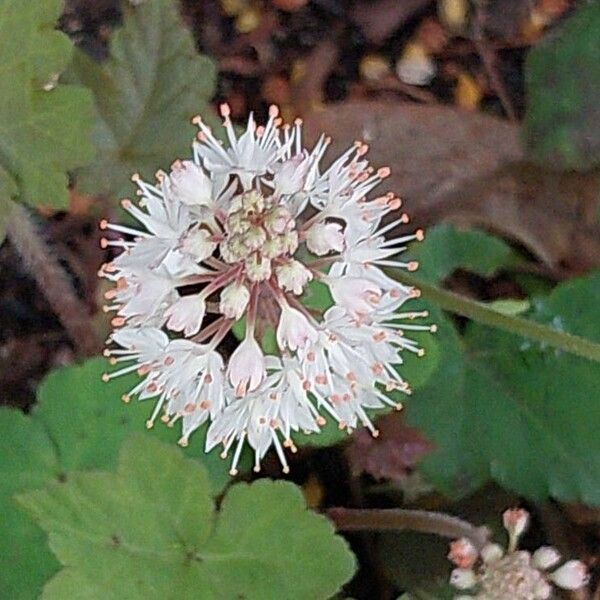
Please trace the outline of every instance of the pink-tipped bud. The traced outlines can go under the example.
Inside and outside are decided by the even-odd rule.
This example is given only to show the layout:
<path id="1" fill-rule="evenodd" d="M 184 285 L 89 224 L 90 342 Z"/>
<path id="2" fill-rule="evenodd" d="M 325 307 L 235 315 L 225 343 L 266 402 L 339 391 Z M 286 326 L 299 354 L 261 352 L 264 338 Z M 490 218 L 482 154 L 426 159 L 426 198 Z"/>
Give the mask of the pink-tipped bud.
<path id="1" fill-rule="evenodd" d="M 478 555 L 477 549 L 468 538 L 461 538 L 450 543 L 450 551 L 447 556 L 449 560 L 455 564 L 458 567 L 462 569 L 470 569 L 476 562 Z"/>
<path id="2" fill-rule="evenodd" d="M 529 521 L 529 512 L 523 509 L 508 509 L 503 514 L 503 525 L 510 535 L 518 538 L 524 531 L 528 525 Z"/>

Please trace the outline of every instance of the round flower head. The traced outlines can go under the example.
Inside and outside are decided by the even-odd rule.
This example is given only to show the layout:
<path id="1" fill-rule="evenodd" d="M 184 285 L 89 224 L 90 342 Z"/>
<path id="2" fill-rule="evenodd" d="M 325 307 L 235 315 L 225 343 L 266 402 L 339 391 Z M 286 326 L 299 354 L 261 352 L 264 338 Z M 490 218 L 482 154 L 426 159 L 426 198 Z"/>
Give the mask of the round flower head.
<path id="1" fill-rule="evenodd" d="M 271 107 L 267 124 L 258 127 L 251 115 L 245 131 L 237 137 L 226 104 L 221 109 L 228 144 L 222 144 L 200 118 L 193 119 L 199 128 L 191 160 L 176 161 L 169 172 L 159 172 L 151 184 L 134 175 L 139 201 L 123 200 L 122 207 L 141 224 L 139 229 L 103 221 L 100 226 L 108 232 L 101 245 L 122 251 L 99 272 L 116 286 L 106 293 L 115 329 L 105 353 L 113 364 L 124 362 L 126 366 L 104 376 L 106 380 L 135 370 L 143 378 L 125 397 L 153 398 L 156 404 L 147 424 L 150 428 L 158 416 L 170 425 L 182 420 L 181 445 L 187 445 L 191 433 L 208 420 L 207 450 L 222 444 L 224 457 L 234 447 L 231 471 L 235 474 L 244 443 L 254 450 L 256 470 L 266 452 L 273 447 L 287 470 L 286 449 L 295 449 L 291 436 L 297 431 L 317 433 L 329 417 L 349 432 L 362 424 L 378 435 L 368 413 L 373 409 L 399 405 L 385 394 L 393 389 L 409 394 L 410 387 L 401 375 L 402 353 L 424 354 L 410 335 L 413 331 L 434 331 L 436 327 L 411 323 L 427 313 L 404 310 L 404 304 L 419 295 L 417 290 L 398 283 L 381 268 L 414 270 L 417 265 L 398 258 L 406 243 L 424 238 L 422 232 L 396 237 L 397 227 L 409 221 L 392 193 L 369 199 L 372 190 L 389 175 L 389 168 L 373 169 L 365 158 L 367 146 L 358 141 L 323 171 L 319 164 L 331 140 L 322 136 L 311 151 L 303 147 L 300 121 L 283 127 L 276 107 Z M 304 300 L 311 285 L 326 285 L 334 304 L 320 312 L 306 307 Z M 221 354 L 221 342 L 240 318 L 246 334 L 228 358 Z M 259 341 L 266 326 L 276 331 L 277 355 L 265 355 Z"/>
<path id="2" fill-rule="evenodd" d="M 473 595 L 460 595 L 460 599 L 497 600 L 546 600 L 552 596 L 552 584 L 564 589 L 574 590 L 586 585 L 588 577 L 586 567 L 581 561 L 575 560 L 568 561 L 554 571 L 548 572 L 561 562 L 561 556 L 555 548 L 542 546 L 532 554 L 522 550 L 517 550 L 518 541 L 529 521 L 529 513 L 522 509 L 508 509 L 503 515 L 503 523 L 509 535 L 509 542 L 507 552 L 497 544 L 487 543 L 479 552 L 469 540 L 462 538 L 451 543 L 448 557 L 456 566 L 450 577 L 450 584 L 462 591 L 472 591 Z"/>

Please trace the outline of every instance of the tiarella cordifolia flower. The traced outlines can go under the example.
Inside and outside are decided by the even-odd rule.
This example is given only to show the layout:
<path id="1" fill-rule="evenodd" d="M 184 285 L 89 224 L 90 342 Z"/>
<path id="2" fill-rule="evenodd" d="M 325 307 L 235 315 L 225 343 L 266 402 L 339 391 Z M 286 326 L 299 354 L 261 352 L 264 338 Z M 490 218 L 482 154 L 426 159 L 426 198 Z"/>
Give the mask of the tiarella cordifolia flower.
<path id="1" fill-rule="evenodd" d="M 564 589 L 574 590 L 586 585 L 588 577 L 586 567 L 581 561 L 571 560 L 556 568 L 562 558 L 556 549 L 546 546 L 539 547 L 532 555 L 528 551 L 517 550 L 518 540 L 529 523 L 529 514 L 524 509 L 508 509 L 503 515 L 503 523 L 509 535 L 509 542 L 507 552 L 500 545 L 489 543 L 478 552 L 474 545 L 465 537 L 451 543 L 448 558 L 458 567 L 452 571 L 450 582 L 456 589 L 473 591 L 472 595 L 459 595 L 456 599 L 465 600 L 471 599 L 488 600 L 546 600 L 552 596 L 552 584 Z"/>
<path id="2" fill-rule="evenodd" d="M 286 471 L 285 447 L 294 451 L 293 433 L 317 433 L 329 417 L 349 432 L 362 424 L 378 435 L 368 411 L 398 404 L 386 394 L 394 389 L 409 394 L 409 384 L 401 377 L 402 353 L 424 353 L 409 335 L 416 331 L 433 331 L 436 327 L 410 323 L 427 313 L 403 310 L 404 304 L 419 295 L 417 289 L 397 283 L 382 268 L 414 270 L 417 265 L 398 258 L 407 243 L 423 239 L 422 231 L 398 237 L 395 232 L 409 217 L 399 212 L 400 200 L 390 193 L 369 200 L 369 193 L 389 175 L 389 168 L 374 170 L 365 158 L 367 146 L 358 141 L 323 171 L 319 164 L 331 140 L 322 136 L 311 151 L 303 147 L 300 122 L 283 127 L 276 108 L 272 106 L 266 126 L 257 126 L 251 115 L 244 133 L 237 137 L 230 120 L 228 106 L 221 107 L 228 144 L 222 145 L 200 118 L 193 119 L 200 129 L 191 160 L 175 161 L 169 173 L 159 172 L 151 184 L 134 175 L 139 201 L 123 200 L 122 207 L 141 224 L 139 229 L 103 221 L 100 226 L 109 233 L 101 245 L 122 251 L 99 272 L 116 286 L 106 293 L 115 329 L 105 353 L 113 364 L 125 363 L 124 367 L 104 376 L 106 380 L 135 370 L 143 378 L 124 398 L 152 398 L 157 403 L 146 425 L 151 428 L 157 417 L 171 425 L 181 419 L 183 446 L 195 429 L 208 420 L 207 450 L 222 444 L 224 456 L 233 448 L 231 472 L 235 473 L 245 443 L 254 450 L 256 470 L 266 452 L 273 447 Z M 303 299 L 313 281 L 327 286 L 334 304 L 323 313 L 306 308 Z M 220 345 L 236 321 L 244 318 L 245 336 L 226 362 L 220 353 Z M 279 356 L 265 355 L 258 341 L 266 326 L 275 330 Z"/>

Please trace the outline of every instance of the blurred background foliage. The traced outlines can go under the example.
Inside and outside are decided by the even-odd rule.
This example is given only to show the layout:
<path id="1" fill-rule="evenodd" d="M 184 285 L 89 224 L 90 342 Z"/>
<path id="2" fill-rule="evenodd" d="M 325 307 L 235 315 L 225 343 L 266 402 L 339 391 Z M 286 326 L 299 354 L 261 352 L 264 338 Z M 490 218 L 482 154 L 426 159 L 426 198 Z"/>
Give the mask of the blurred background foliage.
<path id="1" fill-rule="evenodd" d="M 395 598 L 405 591 L 413 598 L 448 598 L 445 542 L 419 533 L 348 534 L 349 545 L 317 511 L 336 505 L 370 508 L 413 507 L 448 511 L 480 524 L 496 522 L 499 510 L 523 502 L 535 516 L 525 544 L 551 543 L 596 565 L 600 538 L 600 369 L 598 364 L 544 344 L 457 316 L 424 298 L 421 302 L 439 328 L 435 337 L 422 336 L 427 358 L 408 357 L 402 371 L 415 389 L 404 411 L 380 418 L 380 439 L 328 429 L 319 438 L 304 436 L 287 482 L 255 478 L 248 468 L 233 482 L 218 455 L 203 455 L 203 432 L 198 432 L 185 452 L 172 448 L 177 434 L 166 426 L 141 434 L 150 406 L 118 401 L 137 377 L 102 384 L 105 359 L 95 357 L 108 330 L 95 273 L 108 254 L 98 247 L 97 219 L 116 214 L 118 198 L 133 193 L 128 180 L 134 171 L 149 179 L 176 157 L 187 157 L 194 130 L 189 119 L 198 112 L 217 123 L 213 107 L 226 100 L 240 123 L 251 109 L 261 117 L 274 101 L 288 118 L 303 116 L 309 142 L 323 129 L 334 136 L 333 153 L 360 136 L 372 145 L 372 162 L 392 166 L 391 188 L 402 196 L 415 224 L 427 227 L 427 240 L 409 251 L 421 265 L 417 281 L 454 291 L 501 314 L 523 318 L 600 343 L 600 239 L 597 168 L 600 158 L 600 2 L 559 0 L 413 0 L 409 2 L 351 0 L 149 0 L 134 2 L 74 0 L 0 0 L 0 234 L 8 236 L 0 249 L 0 448 L 0 597 L 21 600 L 36 598 Z M 330 301 L 316 285 L 307 302 L 319 307 Z M 274 461 L 266 460 L 265 476 L 282 479 Z M 600 597 L 594 575 L 589 598 Z"/>

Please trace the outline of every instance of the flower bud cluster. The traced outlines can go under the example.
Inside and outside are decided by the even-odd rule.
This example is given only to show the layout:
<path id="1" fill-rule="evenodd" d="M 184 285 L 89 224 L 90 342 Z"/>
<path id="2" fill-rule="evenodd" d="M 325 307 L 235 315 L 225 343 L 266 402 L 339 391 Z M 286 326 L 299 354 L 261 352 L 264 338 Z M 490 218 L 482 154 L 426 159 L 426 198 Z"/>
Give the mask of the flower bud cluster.
<path id="1" fill-rule="evenodd" d="M 479 552 L 468 538 L 459 539 L 451 543 L 448 557 L 457 567 L 451 573 L 450 584 L 461 590 L 470 590 L 474 594 L 457 596 L 457 600 L 546 600 L 552 596 L 552 585 L 569 590 L 579 589 L 587 583 L 588 578 L 587 569 L 581 561 L 571 560 L 556 568 L 562 560 L 558 550 L 548 546 L 539 547 L 533 554 L 527 551 L 517 549 L 518 540 L 529 524 L 529 514 L 524 509 L 509 509 L 503 513 L 503 522 L 509 536 L 509 542 L 507 551 L 497 544 L 488 543 Z"/>

